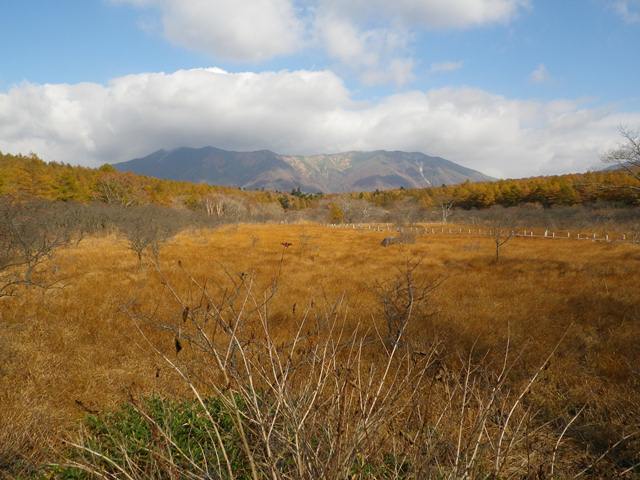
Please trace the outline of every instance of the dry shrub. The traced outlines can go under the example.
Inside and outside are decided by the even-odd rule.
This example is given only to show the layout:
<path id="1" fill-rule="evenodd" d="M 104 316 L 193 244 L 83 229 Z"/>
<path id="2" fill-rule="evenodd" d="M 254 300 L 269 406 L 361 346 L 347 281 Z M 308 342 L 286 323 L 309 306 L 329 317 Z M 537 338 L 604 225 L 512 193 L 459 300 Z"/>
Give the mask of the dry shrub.
<path id="1" fill-rule="evenodd" d="M 62 472 L 87 472 L 98 477 L 153 478 L 269 478 L 276 479 L 357 478 L 539 478 L 580 473 L 579 465 L 565 460 L 566 451 L 577 453 L 564 440 L 568 427 L 557 433 L 526 399 L 543 376 L 559 344 L 519 383 L 510 375 L 519 358 L 511 352 L 509 336 L 500 353 L 501 361 L 497 368 L 488 361 L 488 353 L 470 349 L 467 357 L 443 365 L 440 342 L 433 341 L 417 349 L 402 340 L 412 316 L 412 306 L 421 303 L 434 287 L 417 288 L 412 277 L 419 263 L 410 263 L 382 297 L 386 315 L 397 316 L 388 309 L 387 301 L 409 302 L 400 323 L 394 323 L 391 337 L 384 338 L 373 328 L 347 326 L 341 308 L 327 308 L 322 319 L 306 308 L 289 339 L 279 341 L 272 331 L 270 305 L 278 289 L 258 290 L 252 274 L 229 277 L 233 285 L 218 298 L 196 278 L 188 276 L 188 287 L 181 292 L 160 273 L 162 281 L 179 308 L 167 317 L 131 308 L 128 313 L 149 345 L 192 390 L 193 401 L 177 405 L 166 399 L 134 403 L 118 416 L 92 420 Z M 169 355 L 143 332 L 150 323 L 171 334 L 176 355 Z M 188 433 L 183 428 L 186 416 L 190 425 Z"/>
<path id="2" fill-rule="evenodd" d="M 260 372 L 271 365 L 268 351 L 277 352 L 285 366 L 296 333 L 304 317 L 302 334 L 292 360 L 288 399 L 293 399 L 305 378 L 302 347 L 335 345 L 335 366 L 352 365 L 351 372 L 379 381 L 389 356 L 384 345 L 385 320 L 379 300 L 369 287 L 375 280 L 392 285 L 396 269 L 408 255 L 425 258 L 415 273 L 416 283 L 443 276 L 448 278 L 429 299 L 428 306 L 436 315 L 413 315 L 403 336 L 411 341 L 397 349 L 382 391 L 411 372 L 426 371 L 419 393 L 424 417 L 434 425 L 454 392 L 435 439 L 404 448 L 410 457 L 419 445 L 430 445 L 429 457 L 438 459 L 445 476 L 454 474 L 460 418 L 464 418 L 461 452 L 467 452 L 473 428 L 497 381 L 510 340 L 509 369 L 499 393 L 499 416 L 490 415 L 474 475 L 495 471 L 496 436 L 503 423 L 500 419 L 564 335 L 565 339 L 517 407 L 502 445 L 524 427 L 529 441 L 514 441 L 501 476 L 513 474 L 548 475 L 556 441 L 565 432 L 556 452 L 556 474 L 565 476 L 586 470 L 582 477 L 609 478 L 637 473 L 640 448 L 638 441 L 640 384 L 639 375 L 640 296 L 633 280 L 640 272 L 637 246 L 586 242 L 513 239 L 503 263 L 493 265 L 491 238 L 474 238 L 477 249 L 464 249 L 470 238 L 432 235 L 416 238 L 416 243 L 388 249 L 377 247 L 385 232 L 340 231 L 319 226 L 250 225 L 218 229 L 195 238 L 183 232 L 163 247 L 161 275 L 143 259 L 145 268 L 139 268 L 125 241 L 112 236 L 86 238 L 79 246 L 60 250 L 55 257 L 61 275 L 76 279 L 63 290 L 27 292 L 0 302 L 5 352 L 0 370 L 0 402 L 2 439 L 19 434 L 30 441 L 13 448 L 34 465 L 56 460 L 47 449 L 61 438 L 72 438 L 87 410 L 107 413 L 132 397 L 162 396 L 164 402 L 193 401 L 189 383 L 172 374 L 144 341 L 145 337 L 187 375 L 205 401 L 217 399 L 213 381 L 224 377 L 208 352 L 194 346 L 198 335 L 192 316 L 206 311 L 206 303 L 200 304 L 204 289 L 229 322 L 243 312 L 240 342 L 261 392 L 268 387 Z M 398 465 L 392 446 L 405 446 L 400 440 L 384 442 L 380 433 L 373 447 L 361 445 L 373 465 Z M 360 394 L 347 380 L 348 371 L 332 372 L 323 394 L 329 399 L 346 380 L 347 399 Z M 230 391 L 248 390 L 240 347 L 234 347 L 236 381 Z M 278 289 L 265 305 L 270 345 L 254 304 L 263 305 L 278 271 Z M 313 256 L 298 254 L 299 234 L 313 236 Z M 263 417 L 273 419 L 277 397 L 271 396 L 258 405 Z M 228 334 L 218 324 L 217 347 L 228 345 Z M 466 373 L 471 365 L 467 403 L 462 402 Z M 384 423 L 381 431 L 398 432 L 402 423 Z M 282 439 L 284 422 L 279 416 L 273 428 Z M 326 427 L 336 431 L 336 420 L 328 410 Z M 179 325 L 182 350 L 176 355 L 175 336 Z M 129 313 L 133 315 L 145 336 L 136 335 Z M 259 429 L 250 445 L 265 446 Z M 362 353 L 360 363 L 349 356 L 351 346 Z M 169 450 L 157 450 L 161 436 L 149 448 L 167 457 Z M 461 453 L 457 472 L 471 458 Z M 273 460 L 256 454 L 267 470 Z M 400 408 L 410 389 L 401 386 Z M 295 244 L 283 254 L 282 242 Z M 183 304 L 191 307 L 185 324 Z M 249 278 L 253 297 L 246 299 Z M 162 283 L 173 287 L 179 302 Z M 137 408 L 146 410 L 145 402 L 136 400 Z M 210 313 L 205 328 L 214 328 Z M 350 422 L 348 433 L 358 426 Z"/>
<path id="3" fill-rule="evenodd" d="M 76 230 L 76 226 L 71 222 L 72 218 L 71 211 L 58 208 L 50 208 L 48 202 L 36 201 L 18 201 L 5 197 L 0 197 L 0 297 L 14 295 L 22 286 L 47 288 L 51 285 L 43 279 L 46 265 L 56 250 L 68 244 Z"/>

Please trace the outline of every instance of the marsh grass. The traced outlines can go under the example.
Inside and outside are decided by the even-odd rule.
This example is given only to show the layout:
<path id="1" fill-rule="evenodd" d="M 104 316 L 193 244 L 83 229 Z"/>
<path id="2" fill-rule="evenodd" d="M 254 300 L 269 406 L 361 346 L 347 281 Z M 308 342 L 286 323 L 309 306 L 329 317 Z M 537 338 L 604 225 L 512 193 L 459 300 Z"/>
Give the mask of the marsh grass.
<path id="1" fill-rule="evenodd" d="M 130 309 L 128 313 L 149 345 L 190 388 L 195 400 L 178 405 L 151 400 L 143 409 L 134 404 L 100 420 L 90 417 L 88 434 L 81 443 L 71 443 L 77 450 L 61 471 L 63 476 L 84 473 L 105 478 L 270 478 L 275 479 L 354 478 L 476 478 L 490 475 L 496 478 L 552 471 L 565 431 L 559 435 L 551 455 L 553 431 L 524 400 L 560 345 L 556 346 L 520 387 L 508 384 L 509 373 L 515 364 L 508 337 L 501 367 L 494 372 L 484 359 L 474 361 L 473 348 L 457 370 L 444 371 L 437 362 L 441 346 L 438 342 L 418 348 L 403 339 L 417 307 L 435 287 L 420 289 L 411 278 L 419 263 L 408 263 L 389 292 L 395 302 L 402 302 L 402 319 L 390 326 L 386 336 L 358 326 L 348 333 L 342 310 L 333 308 L 320 323 L 307 308 L 288 341 L 276 341 L 270 331 L 269 305 L 275 290 L 255 291 L 251 274 L 234 281 L 234 288 L 218 298 L 191 275 L 188 282 L 199 294 L 189 299 L 160 276 L 183 313 L 178 320 Z M 174 335 L 176 358 L 163 353 L 143 331 L 142 325 L 152 323 Z M 182 361 L 181 353 L 187 343 L 200 361 Z M 385 301 L 385 316 L 390 313 Z"/>
<path id="2" fill-rule="evenodd" d="M 163 246 L 159 270 L 152 257 L 144 257 L 142 269 L 124 241 L 114 236 L 92 237 L 60 251 L 55 258 L 60 274 L 75 280 L 63 289 L 44 292 L 25 290 L 0 304 L 1 323 L 0 352 L 0 463 L 9 478 L 32 474 L 45 464 L 74 460 L 62 438 L 80 445 L 94 434 L 82 421 L 89 411 L 108 416 L 133 400 L 140 411 L 147 411 L 146 398 L 159 399 L 168 409 L 201 408 L 193 388 L 205 402 L 227 402 L 246 388 L 249 373 L 259 380 L 258 406 L 243 421 L 251 449 L 241 454 L 273 478 L 274 457 L 292 455 L 290 429 L 282 416 L 273 423 L 277 449 L 267 456 L 264 437 L 254 421 L 258 413 L 273 422 L 274 404 L 305 405 L 298 395 L 305 380 L 316 379 L 306 362 L 287 379 L 285 397 L 259 395 L 278 383 L 264 368 L 272 364 L 268 352 L 276 352 L 283 363 L 302 324 L 297 349 L 328 348 L 335 365 L 322 393 L 326 401 L 304 433 L 309 446 L 323 440 L 323 463 L 350 478 L 355 464 L 361 478 L 411 478 L 423 464 L 433 476 L 463 476 L 475 448 L 479 424 L 488 425 L 467 476 L 495 475 L 497 455 L 500 476 L 550 476 L 551 459 L 555 457 L 554 475 L 605 478 L 637 475 L 640 448 L 636 434 L 639 425 L 640 299 L 637 282 L 640 254 L 635 245 L 512 239 L 497 265 L 493 263 L 494 247 L 489 238 L 418 237 L 414 244 L 379 247 L 385 232 L 338 231 L 315 225 L 243 225 L 180 235 Z M 340 405 L 358 405 L 360 392 L 348 382 L 357 371 L 379 383 L 389 360 L 389 345 L 379 340 L 385 330 L 384 310 L 371 285 L 393 283 L 398 267 L 415 257 L 423 259 L 414 276 L 417 283 L 447 277 L 429 299 L 428 315 L 414 314 L 403 333 L 412 345 L 396 349 L 382 391 L 398 391 L 397 400 L 375 411 L 382 424 L 366 445 L 341 437 L 367 458 L 343 453 L 340 461 L 326 453 L 336 436 Z M 241 334 L 233 351 L 232 383 L 227 391 L 223 371 L 196 342 L 203 292 L 231 318 L 234 303 L 246 298 Z M 510 346 L 506 372 L 489 415 L 487 408 L 504 363 L 507 342 Z M 347 416 L 351 436 L 365 420 L 353 409 Z M 541 366 L 542 370 L 520 400 L 505 429 L 504 418 Z M 218 345 L 228 345 L 229 333 L 210 318 L 205 326 L 217 325 Z M 414 378 L 421 371 L 421 382 L 405 382 L 400 390 L 389 379 Z M 161 442 L 148 447 L 167 457 L 168 447 Z M 412 445 L 399 432 L 423 435 Z M 175 338 L 179 338 L 183 349 L 176 354 Z M 278 279 L 276 294 L 271 294 L 274 277 Z M 309 473 L 317 465 L 305 459 Z M 117 438 L 117 425 L 106 422 Z M 386 415 L 390 410 L 415 414 Z M 293 243 L 283 254 L 282 242 Z M 506 431 L 497 454 L 501 430 Z M 191 307 L 184 322 L 185 305 Z M 309 359 L 301 353 L 293 359 Z"/>

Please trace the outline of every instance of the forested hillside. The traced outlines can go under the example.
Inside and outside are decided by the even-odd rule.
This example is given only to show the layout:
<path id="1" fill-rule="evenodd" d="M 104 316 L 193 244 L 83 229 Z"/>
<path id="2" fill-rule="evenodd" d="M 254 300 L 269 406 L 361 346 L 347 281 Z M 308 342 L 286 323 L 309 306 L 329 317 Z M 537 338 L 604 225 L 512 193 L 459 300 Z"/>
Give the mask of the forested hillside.
<path id="1" fill-rule="evenodd" d="M 117 171 L 108 165 L 96 169 L 45 162 L 37 157 L 5 154 L 0 153 L 0 195 L 10 195 L 16 197 L 35 197 L 52 200 L 87 202 L 96 201 L 124 206 L 152 204 L 182 208 L 212 210 L 220 207 L 219 198 L 239 202 L 244 205 L 263 206 L 270 205 L 286 210 L 303 210 L 333 201 L 363 200 L 375 206 L 390 209 L 411 202 L 414 207 L 425 208 L 436 207 L 443 203 L 464 209 L 483 209 L 498 205 L 506 207 L 524 204 L 538 204 L 545 207 L 591 204 L 600 201 L 626 206 L 638 205 L 640 201 L 640 181 L 624 171 L 605 171 L 566 175 L 472 183 L 421 189 L 402 189 L 329 195 L 308 195 L 296 189 L 286 193 L 274 191 L 247 191 L 235 188 L 160 179 Z"/>
<path id="2" fill-rule="evenodd" d="M 457 207 L 467 209 L 475 208 L 480 209 L 499 205 L 507 207 L 528 203 L 536 203 L 545 207 L 578 205 L 604 201 L 618 203 L 622 206 L 637 205 L 640 201 L 640 181 L 624 171 L 601 171 L 588 173 L 501 180 L 491 182 L 465 183 L 458 185 L 424 189 L 398 190 L 352 193 L 352 197 L 370 201 L 380 206 L 386 206 L 404 198 L 413 198 L 427 205 L 434 205 L 445 201 L 452 202 Z"/>
<path id="3" fill-rule="evenodd" d="M 51 200 L 86 202 L 96 201 L 125 206 L 152 204 L 182 208 L 199 209 L 216 208 L 216 198 L 225 198 L 227 203 L 235 201 L 247 205 L 261 205 L 284 204 L 291 208 L 304 208 L 312 196 L 285 194 L 267 191 L 246 191 L 236 188 L 167 180 L 127 173 L 119 172 L 109 165 L 94 169 L 53 162 L 49 163 L 45 162 L 34 155 L 29 156 L 4 154 L 0 151 L 0 195 L 9 195 L 15 197 L 33 197 Z"/>

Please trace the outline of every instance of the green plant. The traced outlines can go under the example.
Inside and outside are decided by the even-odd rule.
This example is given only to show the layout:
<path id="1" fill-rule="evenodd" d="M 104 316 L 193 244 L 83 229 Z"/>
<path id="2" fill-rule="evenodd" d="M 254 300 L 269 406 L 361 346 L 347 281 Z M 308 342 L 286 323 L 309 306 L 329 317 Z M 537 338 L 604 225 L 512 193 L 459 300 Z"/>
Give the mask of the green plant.
<path id="1" fill-rule="evenodd" d="M 181 476 L 190 477 L 194 476 L 201 477 L 208 475 L 215 469 L 215 459 L 221 457 L 218 444 L 212 437 L 213 429 L 218 432 L 237 478 L 244 478 L 247 468 L 238 437 L 229 413 L 218 399 L 207 399 L 201 404 L 195 401 L 176 401 L 151 397 L 139 403 L 129 403 L 112 412 L 87 416 L 85 423 L 85 429 L 81 444 L 70 450 L 69 460 L 55 470 L 58 478 L 69 479 L 84 478 L 96 474 L 118 477 L 126 470 L 131 469 L 133 474 L 143 477 L 161 476 L 161 471 L 173 471 Z"/>

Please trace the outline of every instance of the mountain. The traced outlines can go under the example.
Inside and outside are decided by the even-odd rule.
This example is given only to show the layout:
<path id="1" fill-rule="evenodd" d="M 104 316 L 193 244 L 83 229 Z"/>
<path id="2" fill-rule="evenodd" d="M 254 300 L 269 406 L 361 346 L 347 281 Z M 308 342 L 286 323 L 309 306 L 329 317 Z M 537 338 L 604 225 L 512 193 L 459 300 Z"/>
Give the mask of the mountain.
<path id="1" fill-rule="evenodd" d="M 461 183 L 465 181 L 486 181 L 494 179 L 479 172 L 439 157 L 434 157 L 423 154 L 394 151 L 353 152 L 304 156 L 281 155 L 267 150 L 248 152 L 227 151 L 213 147 L 193 148 L 182 147 L 172 150 L 160 150 L 147 156 L 112 165 L 119 170 L 166 179 L 243 187 L 247 189 L 259 189 L 287 191 L 298 187 L 305 192 L 324 192 L 371 191 L 376 189 L 415 188 Z"/>

